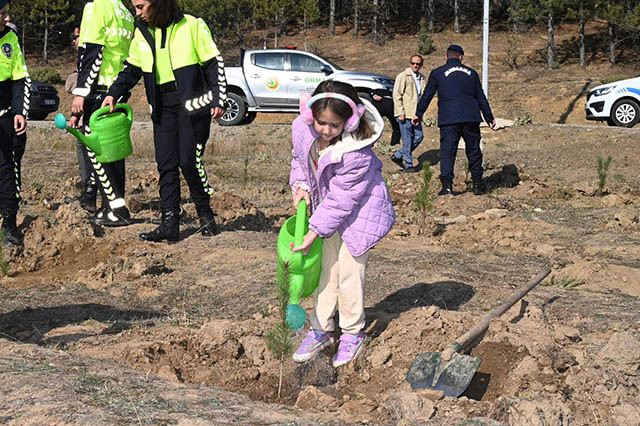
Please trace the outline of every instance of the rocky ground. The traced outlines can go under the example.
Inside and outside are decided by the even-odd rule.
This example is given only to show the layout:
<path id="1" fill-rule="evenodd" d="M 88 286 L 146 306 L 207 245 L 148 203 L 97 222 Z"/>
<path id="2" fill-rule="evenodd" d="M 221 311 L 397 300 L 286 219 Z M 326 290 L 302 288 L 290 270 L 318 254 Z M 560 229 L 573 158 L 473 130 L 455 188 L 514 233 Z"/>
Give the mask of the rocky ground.
<path id="1" fill-rule="evenodd" d="M 433 209 L 423 216 L 414 206 L 422 174 L 403 174 L 390 160 L 389 134 L 376 146 L 399 220 L 389 236 L 371 252 L 368 265 L 366 308 L 368 341 L 358 360 L 338 369 L 331 368 L 332 346 L 314 361 L 299 366 L 286 358 L 282 394 L 278 397 L 279 360 L 266 348 L 265 335 L 277 321 L 275 286 L 277 230 L 293 212 L 287 184 L 292 116 L 261 116 L 251 125 L 227 129 L 214 125 L 205 160 L 216 191 L 212 204 L 223 233 L 213 238 L 201 238 L 193 205 L 185 199 L 180 242 L 171 245 L 142 243 L 136 235 L 158 223 L 157 179 L 148 122 L 133 125 L 134 155 L 127 162 L 127 201 L 134 218 L 130 227 L 115 229 L 94 228 L 74 198 L 77 169 L 72 138 L 55 129 L 52 122 L 33 123 L 29 131 L 29 146 L 23 163 L 24 199 L 18 222 L 26 237 L 23 250 L 3 250 L 2 259 L 8 263 L 8 274 L 0 282 L 0 387 L 0 423 L 15 424 L 231 424 L 639 425 L 640 351 L 640 177 L 637 172 L 640 129 L 620 129 L 584 122 L 580 92 L 590 74 L 632 72 L 631 68 L 610 69 L 598 64 L 587 70 L 571 66 L 546 73 L 533 62 L 516 71 L 503 68 L 496 57 L 497 82 L 493 94 L 495 115 L 513 120 L 529 112 L 534 123 L 483 132 L 488 195 L 478 197 L 469 192 L 462 149 L 458 154 L 454 197 L 434 197 L 440 187 L 432 180 Z M 433 399 L 411 390 L 405 376 L 417 353 L 441 351 L 547 264 L 553 272 L 516 305 L 494 322 L 468 353 L 483 360 L 468 389 L 460 398 Z M 424 168 L 428 160 L 436 178 L 439 172 L 438 129 L 429 126 L 417 155 Z M 408 51 L 414 39 L 399 36 L 384 49 Z M 598 158 L 612 157 L 604 184 L 598 179 Z M 479 34 L 459 35 L 466 51 L 478 46 Z M 436 42 L 446 46 L 455 36 L 444 33 Z M 353 40 L 345 34 L 337 41 L 351 47 Z"/>

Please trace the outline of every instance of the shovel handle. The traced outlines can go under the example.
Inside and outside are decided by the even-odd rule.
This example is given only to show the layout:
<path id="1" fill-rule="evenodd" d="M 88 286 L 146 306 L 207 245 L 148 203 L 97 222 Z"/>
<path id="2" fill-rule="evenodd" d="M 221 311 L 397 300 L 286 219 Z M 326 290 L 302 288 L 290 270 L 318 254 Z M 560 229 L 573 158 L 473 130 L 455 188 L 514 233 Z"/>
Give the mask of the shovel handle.
<path id="1" fill-rule="evenodd" d="M 545 265 L 545 268 L 529 281 L 521 286 L 506 300 L 500 305 L 494 309 L 482 320 L 478 323 L 466 333 L 450 344 L 450 346 L 443 351 L 441 356 L 444 361 L 450 360 L 454 353 L 461 351 L 480 335 L 488 329 L 491 320 L 501 315 L 505 312 L 537 285 L 551 272 L 551 268 Z"/>

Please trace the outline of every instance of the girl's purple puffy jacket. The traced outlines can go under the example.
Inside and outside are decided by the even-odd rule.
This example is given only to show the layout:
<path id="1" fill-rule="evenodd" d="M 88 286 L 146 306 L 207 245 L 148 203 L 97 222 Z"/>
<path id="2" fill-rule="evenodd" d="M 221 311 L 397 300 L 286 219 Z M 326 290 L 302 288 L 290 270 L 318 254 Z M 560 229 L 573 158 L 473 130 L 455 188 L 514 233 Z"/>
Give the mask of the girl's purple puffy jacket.
<path id="1" fill-rule="evenodd" d="M 387 187 L 382 177 L 382 163 L 373 152 L 372 145 L 381 137 L 384 124 L 378 111 L 367 101 L 363 99 L 366 109 L 363 118 L 371 127 L 374 134 L 370 138 L 357 141 L 355 133 L 344 132 L 341 140 L 329 147 L 327 152 L 321 158 L 318 165 L 318 181 L 314 177 L 309 155 L 314 141 L 318 136 L 312 125 L 305 124 L 299 116 L 292 124 L 292 137 L 293 143 L 290 185 L 294 191 L 299 187 L 311 191 L 312 211 L 309 227 L 321 237 L 328 237 L 338 231 L 353 257 L 362 255 L 376 244 L 389 232 L 395 221 L 395 214 Z"/>

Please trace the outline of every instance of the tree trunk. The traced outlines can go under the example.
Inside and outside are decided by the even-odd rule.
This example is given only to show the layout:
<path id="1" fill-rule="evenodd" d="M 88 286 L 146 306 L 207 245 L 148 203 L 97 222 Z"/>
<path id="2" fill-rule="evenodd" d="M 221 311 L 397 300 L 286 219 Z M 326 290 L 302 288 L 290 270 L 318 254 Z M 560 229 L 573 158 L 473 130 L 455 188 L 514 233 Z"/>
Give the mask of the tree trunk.
<path id="1" fill-rule="evenodd" d="M 615 25 L 610 22 L 608 24 L 608 32 L 609 54 L 609 61 L 612 65 L 616 63 L 615 48 L 616 50 L 616 42 L 615 38 L 616 36 Z"/>
<path id="2" fill-rule="evenodd" d="M 307 14 L 306 7 L 303 14 L 303 30 L 304 50 L 307 51 Z"/>
<path id="3" fill-rule="evenodd" d="M 434 0 L 428 0 L 427 3 L 428 26 L 429 33 L 433 33 L 434 29 Z"/>
<path id="4" fill-rule="evenodd" d="M 330 0 L 329 7 L 329 21 L 328 32 L 331 36 L 335 35 L 335 0 Z"/>
<path id="5" fill-rule="evenodd" d="M 353 0 L 354 10 L 354 21 L 353 19 L 354 25 L 354 36 L 358 36 L 359 30 L 359 4 L 358 0 Z"/>
<path id="6" fill-rule="evenodd" d="M 454 33 L 460 33 L 460 18 L 459 1 L 461 0 L 454 0 Z"/>
<path id="7" fill-rule="evenodd" d="M 585 37 L 585 19 L 581 17 L 579 24 L 579 35 L 578 40 L 579 46 L 579 50 L 580 66 L 583 67 L 586 65 L 586 60 Z"/>
<path id="8" fill-rule="evenodd" d="M 379 0 L 374 0 L 373 2 L 373 6 L 372 27 L 372 37 L 375 43 L 378 37 L 378 12 Z"/>
<path id="9" fill-rule="evenodd" d="M 44 33 L 43 54 L 43 60 L 45 64 L 48 64 L 47 47 L 48 49 L 48 16 L 47 11 L 45 8 Z"/>
<path id="10" fill-rule="evenodd" d="M 549 69 L 553 68 L 555 60 L 555 54 L 554 33 L 554 29 L 553 12 L 549 12 L 548 17 L 548 58 L 548 67 Z"/>

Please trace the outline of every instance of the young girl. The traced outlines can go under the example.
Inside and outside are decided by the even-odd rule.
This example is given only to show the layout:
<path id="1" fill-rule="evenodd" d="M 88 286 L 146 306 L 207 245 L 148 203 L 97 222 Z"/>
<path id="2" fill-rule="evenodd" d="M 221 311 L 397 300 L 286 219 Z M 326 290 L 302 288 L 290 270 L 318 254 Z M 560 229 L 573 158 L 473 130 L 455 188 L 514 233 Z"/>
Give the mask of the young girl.
<path id="1" fill-rule="evenodd" d="M 290 182 L 293 192 L 293 203 L 295 207 L 303 198 L 313 207 L 308 230 L 301 245 L 291 250 L 307 252 L 316 237 L 323 237 L 323 261 L 320 282 L 314 297 L 314 310 L 310 318 L 311 329 L 293 356 L 294 361 L 301 362 L 309 360 L 325 347 L 333 343 L 334 315 L 337 307 L 339 312 L 340 344 L 333 361 L 335 367 L 345 364 L 359 355 L 364 339 L 364 288 L 365 268 L 369 250 L 387 234 L 396 219 L 387 188 L 381 174 L 382 164 L 372 150 L 372 145 L 381 137 L 384 126 L 381 116 L 370 103 L 361 101 L 352 85 L 328 79 L 320 84 L 311 97 L 307 94 L 301 96 L 301 114 L 292 125 L 293 155 Z"/>

